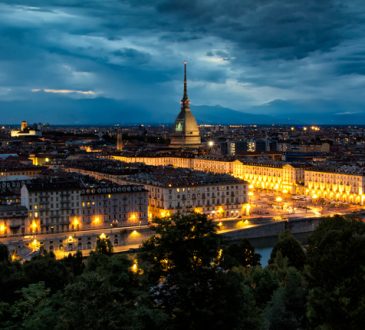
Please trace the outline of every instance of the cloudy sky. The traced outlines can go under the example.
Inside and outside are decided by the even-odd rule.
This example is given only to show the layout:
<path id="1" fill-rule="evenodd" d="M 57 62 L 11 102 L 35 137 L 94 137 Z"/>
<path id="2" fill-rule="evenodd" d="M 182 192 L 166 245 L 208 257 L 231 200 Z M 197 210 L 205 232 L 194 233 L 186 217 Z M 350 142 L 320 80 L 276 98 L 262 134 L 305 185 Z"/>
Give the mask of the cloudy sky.
<path id="1" fill-rule="evenodd" d="M 178 111 L 182 90 L 182 62 L 188 60 L 189 95 L 201 121 L 209 120 L 209 111 L 215 112 L 217 118 L 231 116 L 229 109 L 242 112 L 242 120 L 249 118 L 248 113 L 277 122 L 291 121 L 321 123 L 365 123 L 365 4 L 363 0 L 336 1 L 332 0 L 155 0 L 22 0 L 0 1 L 0 122 L 13 124 L 21 119 L 73 124 L 85 123 L 172 122 Z"/>

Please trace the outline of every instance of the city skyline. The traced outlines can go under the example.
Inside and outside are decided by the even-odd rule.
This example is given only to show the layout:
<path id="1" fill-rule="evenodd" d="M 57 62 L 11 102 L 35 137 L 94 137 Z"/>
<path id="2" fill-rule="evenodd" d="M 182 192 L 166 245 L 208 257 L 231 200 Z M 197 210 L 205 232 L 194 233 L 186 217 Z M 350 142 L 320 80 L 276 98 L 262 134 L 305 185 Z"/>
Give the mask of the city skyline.
<path id="1" fill-rule="evenodd" d="M 0 52 L 0 122 L 14 124 L 24 119 L 30 122 L 49 122 L 53 124 L 90 124 L 173 123 L 178 111 L 182 87 L 181 83 L 182 63 L 185 58 L 189 63 L 189 81 L 192 109 L 199 123 L 308 124 L 365 124 L 365 115 L 362 91 L 365 86 L 364 72 L 363 25 L 365 6 L 359 1 L 352 0 L 342 5 L 336 1 L 290 1 L 265 0 L 238 6 L 231 0 L 222 5 L 216 1 L 188 1 L 178 5 L 171 1 L 109 1 L 105 3 L 89 0 L 87 5 L 77 1 L 18 1 L 0 1 Z"/>

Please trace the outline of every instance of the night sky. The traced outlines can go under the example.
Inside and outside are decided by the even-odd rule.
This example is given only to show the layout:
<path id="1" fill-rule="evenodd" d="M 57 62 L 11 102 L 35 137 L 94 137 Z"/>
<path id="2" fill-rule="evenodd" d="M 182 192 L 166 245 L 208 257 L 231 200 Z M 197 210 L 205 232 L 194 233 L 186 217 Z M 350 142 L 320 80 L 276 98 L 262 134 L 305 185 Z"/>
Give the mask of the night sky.
<path id="1" fill-rule="evenodd" d="M 182 1 L 144 0 L 119 1 L 115 0 L 42 0 L 36 1 L 0 0 L 0 122 L 5 123 L 16 123 L 21 120 L 71 124 L 142 123 L 172 122 L 177 114 L 182 93 L 183 61 L 188 60 L 189 94 L 193 110 L 197 115 L 199 122 L 221 122 L 329 123 L 365 123 L 365 2 L 361 0 L 334 1 L 328 0 L 186 0 Z"/>

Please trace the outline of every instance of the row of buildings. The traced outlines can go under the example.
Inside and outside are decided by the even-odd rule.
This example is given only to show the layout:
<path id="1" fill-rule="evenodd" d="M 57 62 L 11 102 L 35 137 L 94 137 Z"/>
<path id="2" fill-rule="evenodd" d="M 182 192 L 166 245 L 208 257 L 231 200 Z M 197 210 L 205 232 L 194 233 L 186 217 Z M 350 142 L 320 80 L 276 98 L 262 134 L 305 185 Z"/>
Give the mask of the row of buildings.
<path id="1" fill-rule="evenodd" d="M 154 166 L 167 166 L 180 167 L 209 172 L 230 174 L 235 177 L 246 181 L 254 188 L 264 189 L 294 194 L 300 194 L 316 198 L 322 198 L 333 201 L 339 201 L 349 203 L 364 204 L 365 196 L 365 173 L 363 168 L 356 166 L 342 165 L 342 166 L 326 164 L 326 166 L 307 166 L 291 164 L 281 162 L 251 163 L 238 160 L 229 160 L 209 158 L 160 157 L 144 157 L 124 156 L 118 155 L 111 158 L 121 161 L 133 163 L 142 163 Z"/>
<path id="2" fill-rule="evenodd" d="M 120 185 L 109 183 L 92 181 L 85 182 L 85 177 L 49 177 L 32 180 L 22 186 L 20 194 L 20 204 L 4 205 L 0 206 L 0 236 L 19 236 L 93 229 L 143 224 L 147 224 L 148 216 L 148 201 L 147 190 L 141 185 Z"/>
<path id="3" fill-rule="evenodd" d="M 18 181 L 23 186 L 13 185 L 14 190 L 20 189 L 20 195 L 9 205 L 2 205 L 0 209 L 0 236 L 17 236 L 59 233 L 73 231 L 83 231 L 107 228 L 115 228 L 147 224 L 149 219 L 156 217 L 166 217 L 178 212 L 183 213 L 195 212 L 204 214 L 213 219 L 233 217 L 239 217 L 248 212 L 248 183 L 227 174 L 219 174 L 166 166 L 154 167 L 141 166 L 138 170 L 125 169 L 123 175 L 117 174 L 107 174 L 97 171 L 83 170 L 79 168 L 65 167 L 65 171 L 78 173 L 57 175 L 48 174 L 37 178 Z"/>
<path id="4" fill-rule="evenodd" d="M 66 171 L 91 176 L 98 180 L 109 180 L 120 185 L 132 184 L 143 185 L 148 192 L 148 215 L 149 219 L 156 217 L 165 217 L 177 213 L 184 213 L 195 212 L 205 214 L 210 218 L 217 219 L 235 217 L 239 217 L 248 213 L 249 209 L 248 186 L 247 182 L 224 173 L 211 173 L 204 171 L 193 170 L 186 168 L 178 168 L 170 166 L 145 166 L 137 163 L 135 167 L 125 166 L 124 168 L 112 169 L 107 170 L 96 165 L 84 166 L 77 164 L 69 164 L 62 167 Z"/>

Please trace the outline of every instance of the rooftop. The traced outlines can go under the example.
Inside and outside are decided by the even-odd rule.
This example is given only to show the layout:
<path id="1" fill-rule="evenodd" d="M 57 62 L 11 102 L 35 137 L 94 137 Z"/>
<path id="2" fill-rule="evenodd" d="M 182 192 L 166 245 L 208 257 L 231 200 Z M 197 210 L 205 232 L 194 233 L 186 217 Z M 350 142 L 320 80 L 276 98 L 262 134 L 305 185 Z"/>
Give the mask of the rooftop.
<path id="1" fill-rule="evenodd" d="M 149 167 L 149 171 L 126 176 L 126 180 L 128 181 L 145 184 L 149 184 L 164 187 L 178 187 L 201 186 L 216 185 L 239 184 L 245 183 L 245 181 L 235 178 L 227 174 L 216 174 L 180 168 L 175 168 L 168 166 L 164 167 Z"/>

